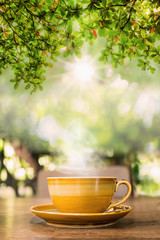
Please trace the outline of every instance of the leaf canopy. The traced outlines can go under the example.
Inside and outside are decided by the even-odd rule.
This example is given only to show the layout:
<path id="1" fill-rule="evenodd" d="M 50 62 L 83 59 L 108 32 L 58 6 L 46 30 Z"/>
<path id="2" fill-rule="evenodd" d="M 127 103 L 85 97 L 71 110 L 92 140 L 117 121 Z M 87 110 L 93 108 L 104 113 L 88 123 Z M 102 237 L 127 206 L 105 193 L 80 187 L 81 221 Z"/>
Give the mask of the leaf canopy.
<path id="1" fill-rule="evenodd" d="M 137 66 L 144 70 L 149 69 L 153 74 L 155 70 L 151 63 L 152 59 L 155 63 L 160 63 L 160 47 L 159 43 L 160 37 L 160 0 L 106 0 L 82 0 L 78 1 L 68 0 L 32 0 L 28 1 L 24 0 L 2 0 L 0 3 L 0 72 L 10 66 L 13 69 L 15 77 L 9 81 L 14 82 L 14 88 L 17 89 L 22 81 L 26 84 L 25 89 L 31 89 L 31 93 L 38 89 L 43 90 L 42 84 L 46 80 L 44 75 L 46 67 L 52 67 L 52 60 L 55 62 L 62 53 L 64 57 L 75 54 L 78 58 L 82 56 L 81 51 L 84 42 L 89 42 L 92 46 L 96 38 L 102 37 L 106 39 L 105 43 L 101 50 L 101 56 L 99 60 L 106 63 L 110 57 L 114 67 L 124 64 L 125 58 L 138 58 L 138 62 Z"/>

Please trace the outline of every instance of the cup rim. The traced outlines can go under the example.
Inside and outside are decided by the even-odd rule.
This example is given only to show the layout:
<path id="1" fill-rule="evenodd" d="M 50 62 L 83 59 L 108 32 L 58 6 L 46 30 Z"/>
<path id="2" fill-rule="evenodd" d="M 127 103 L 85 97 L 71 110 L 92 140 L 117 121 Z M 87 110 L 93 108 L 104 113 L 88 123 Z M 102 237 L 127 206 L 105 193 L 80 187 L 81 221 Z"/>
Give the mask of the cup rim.
<path id="1" fill-rule="evenodd" d="M 94 176 L 80 176 L 82 177 L 74 176 L 64 176 L 60 177 L 47 177 L 48 181 L 50 179 L 93 179 L 91 180 L 96 179 L 100 179 L 109 180 L 114 179 L 115 180 L 118 178 L 116 177 L 112 177 L 98 176 L 92 177 Z"/>

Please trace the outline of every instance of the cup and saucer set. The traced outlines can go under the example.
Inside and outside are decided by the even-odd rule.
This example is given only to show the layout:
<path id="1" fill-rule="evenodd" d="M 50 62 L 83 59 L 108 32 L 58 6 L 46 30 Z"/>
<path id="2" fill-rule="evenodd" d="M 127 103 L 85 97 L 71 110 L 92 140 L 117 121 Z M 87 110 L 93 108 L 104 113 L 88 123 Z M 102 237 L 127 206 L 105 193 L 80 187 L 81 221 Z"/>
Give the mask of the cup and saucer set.
<path id="1" fill-rule="evenodd" d="M 131 207 L 126 205 L 122 205 L 123 202 L 127 200 L 130 195 L 131 191 L 131 186 L 128 181 L 124 180 L 117 181 L 115 177 L 48 177 L 48 187 L 50 196 L 52 200 L 53 204 L 49 204 L 34 206 L 31 207 L 31 212 L 37 216 L 45 220 L 47 224 L 54 226 L 60 227 L 79 228 L 92 228 L 106 226 L 114 224 L 118 220 L 128 214 L 132 209 Z M 127 186 L 128 190 L 126 194 L 122 199 L 115 203 L 111 203 L 114 192 L 117 191 L 120 184 L 124 184 Z"/>

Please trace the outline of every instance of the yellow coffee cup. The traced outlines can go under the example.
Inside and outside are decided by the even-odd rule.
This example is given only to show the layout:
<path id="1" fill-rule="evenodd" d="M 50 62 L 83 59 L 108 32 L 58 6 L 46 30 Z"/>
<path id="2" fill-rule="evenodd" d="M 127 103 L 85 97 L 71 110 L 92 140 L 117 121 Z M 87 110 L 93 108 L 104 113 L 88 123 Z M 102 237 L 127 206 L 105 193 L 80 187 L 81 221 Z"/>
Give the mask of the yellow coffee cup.
<path id="1" fill-rule="evenodd" d="M 60 212 L 67 213 L 100 213 L 111 208 L 121 204 L 130 196 L 131 190 L 131 186 L 128 181 L 124 180 L 117 181 L 115 177 L 50 177 L 47 178 L 48 182 L 48 187 L 50 196 L 54 205 Z M 124 184 L 127 186 L 128 190 L 126 194 L 122 199 L 115 203 L 111 203 L 115 191 L 117 191 L 120 184 Z"/>

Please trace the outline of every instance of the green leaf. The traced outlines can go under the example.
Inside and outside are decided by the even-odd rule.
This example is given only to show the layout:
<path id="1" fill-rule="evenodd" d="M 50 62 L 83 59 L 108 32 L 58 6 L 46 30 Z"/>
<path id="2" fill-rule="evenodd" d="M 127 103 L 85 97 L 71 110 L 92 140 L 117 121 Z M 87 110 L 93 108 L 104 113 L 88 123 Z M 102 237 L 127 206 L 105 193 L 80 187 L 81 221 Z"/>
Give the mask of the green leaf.
<path id="1" fill-rule="evenodd" d="M 82 56 L 82 53 L 79 51 L 75 51 L 75 55 L 79 58 L 83 57 Z"/>
<path id="2" fill-rule="evenodd" d="M 70 50 L 65 50 L 63 54 L 64 57 L 68 57 L 70 54 Z"/>
<path id="3" fill-rule="evenodd" d="M 89 40 L 89 44 L 92 45 L 94 44 L 94 42 L 91 38 L 91 40 Z"/>
<path id="4" fill-rule="evenodd" d="M 40 79 L 39 78 L 35 78 L 34 80 L 33 78 L 33 83 L 39 83 L 40 81 Z"/>
<path id="5" fill-rule="evenodd" d="M 98 31 L 98 35 L 101 37 L 106 37 L 107 35 L 107 29 L 106 28 L 100 27 Z"/>
<path id="6" fill-rule="evenodd" d="M 72 32 L 72 26 L 73 24 L 70 20 L 68 23 L 67 31 L 70 35 Z"/>
<path id="7" fill-rule="evenodd" d="M 119 30 L 109 30 L 108 33 L 108 35 L 114 36 L 118 34 L 119 32 Z"/>
<path id="8" fill-rule="evenodd" d="M 14 89 L 17 89 L 19 86 L 19 82 L 16 82 L 14 85 Z"/>
<path id="9" fill-rule="evenodd" d="M 16 80 L 15 79 L 11 79 L 10 82 L 16 82 Z"/>
<path id="10" fill-rule="evenodd" d="M 104 56 L 101 56 L 99 59 L 100 62 L 103 62 L 104 60 Z"/>
<path id="11" fill-rule="evenodd" d="M 142 68 L 143 72 L 144 71 L 146 70 L 146 66 L 145 64 Z"/>
<path id="12" fill-rule="evenodd" d="M 143 50 L 146 48 L 146 44 L 142 43 L 140 43 L 137 47 L 138 49 Z"/>
<path id="13" fill-rule="evenodd" d="M 26 90 L 30 88 L 31 85 L 28 83 L 25 87 Z"/>
<path id="14" fill-rule="evenodd" d="M 69 4 L 70 6 L 74 6 L 75 5 L 75 1 L 73 0 L 69 0 Z"/>
<path id="15" fill-rule="evenodd" d="M 142 67 L 144 65 L 144 61 L 140 59 L 138 59 L 138 63 L 139 62 L 137 65 L 138 67 Z"/>
<path id="16" fill-rule="evenodd" d="M 145 30 L 141 29 L 141 36 L 144 38 L 146 38 L 146 34 Z"/>
<path id="17" fill-rule="evenodd" d="M 76 47 L 83 47 L 81 46 L 85 43 L 84 42 L 83 40 L 78 40 L 76 43 Z"/>
<path id="18" fill-rule="evenodd" d="M 39 86 L 39 90 L 42 91 L 43 91 L 43 87 L 40 85 Z"/>
<path id="19" fill-rule="evenodd" d="M 153 75 L 156 69 L 151 67 L 150 70 Z"/>
<path id="20" fill-rule="evenodd" d="M 49 63 L 51 62 L 47 63 L 48 68 L 49 67 L 53 67 L 53 63 Z"/>
<path id="21" fill-rule="evenodd" d="M 155 42 L 155 38 L 150 36 L 146 38 L 148 41 L 148 42 L 153 43 Z"/>
<path id="22" fill-rule="evenodd" d="M 128 41 L 128 39 L 126 35 L 121 35 L 120 40 L 120 41 L 124 46 Z"/>
<path id="23" fill-rule="evenodd" d="M 159 62 L 160 60 L 160 56 L 158 56 L 154 58 L 154 62 Z"/>

